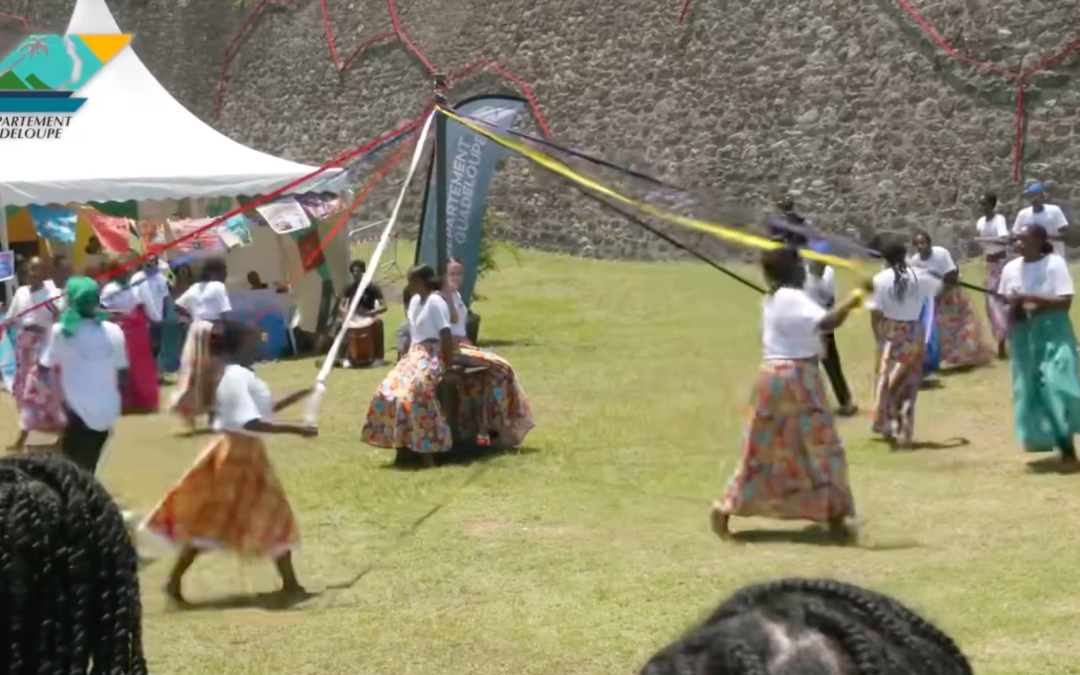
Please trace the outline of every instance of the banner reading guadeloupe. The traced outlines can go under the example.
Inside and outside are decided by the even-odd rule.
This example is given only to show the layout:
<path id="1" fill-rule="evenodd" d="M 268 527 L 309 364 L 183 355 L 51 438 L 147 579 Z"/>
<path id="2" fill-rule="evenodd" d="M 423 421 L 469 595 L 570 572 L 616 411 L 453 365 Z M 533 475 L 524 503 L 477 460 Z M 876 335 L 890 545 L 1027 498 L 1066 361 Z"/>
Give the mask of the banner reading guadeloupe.
<path id="1" fill-rule="evenodd" d="M 447 185 L 446 215 L 448 256 L 462 259 L 466 271 L 460 290 L 464 302 L 469 306 L 475 289 L 477 268 L 480 258 L 482 226 L 486 198 L 490 184 L 499 163 L 509 151 L 452 119 L 446 125 L 445 146 Z M 460 115 L 486 122 L 495 133 L 503 133 L 511 127 L 526 104 L 525 99 L 509 96 L 489 95 L 471 98 L 455 106 L 454 110 Z M 431 168 L 424 200 L 416 261 L 436 267 L 437 255 L 435 170 Z"/>

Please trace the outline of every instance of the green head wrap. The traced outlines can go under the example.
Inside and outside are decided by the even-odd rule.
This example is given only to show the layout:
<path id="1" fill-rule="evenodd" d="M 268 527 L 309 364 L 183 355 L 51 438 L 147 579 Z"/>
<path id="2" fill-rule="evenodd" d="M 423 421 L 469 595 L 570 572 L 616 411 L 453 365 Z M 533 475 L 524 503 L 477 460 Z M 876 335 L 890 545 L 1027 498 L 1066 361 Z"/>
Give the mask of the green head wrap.
<path id="1" fill-rule="evenodd" d="M 89 277 L 81 276 L 73 276 L 68 279 L 66 286 L 67 308 L 61 315 L 59 320 L 63 334 L 68 337 L 73 336 L 84 319 L 90 319 L 100 324 L 106 314 L 100 309 L 99 284 Z"/>

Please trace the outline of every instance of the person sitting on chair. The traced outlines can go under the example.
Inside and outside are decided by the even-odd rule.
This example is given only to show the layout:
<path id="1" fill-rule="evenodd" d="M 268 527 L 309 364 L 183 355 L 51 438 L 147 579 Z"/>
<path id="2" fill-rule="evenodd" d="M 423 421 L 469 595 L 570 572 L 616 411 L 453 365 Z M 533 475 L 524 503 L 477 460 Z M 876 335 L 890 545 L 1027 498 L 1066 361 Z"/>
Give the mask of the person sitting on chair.
<path id="1" fill-rule="evenodd" d="M 366 264 L 362 261 L 352 261 L 349 268 L 353 281 L 345 289 L 338 301 L 339 323 L 352 328 L 365 328 L 370 326 L 374 332 L 374 359 L 371 365 L 378 366 L 384 362 L 385 353 L 384 328 L 380 316 L 387 311 L 384 296 L 381 290 L 376 284 L 372 283 L 365 289 L 353 314 L 349 316 L 349 308 L 366 271 Z M 346 358 L 343 362 L 343 367 L 351 367 L 350 359 Z"/>

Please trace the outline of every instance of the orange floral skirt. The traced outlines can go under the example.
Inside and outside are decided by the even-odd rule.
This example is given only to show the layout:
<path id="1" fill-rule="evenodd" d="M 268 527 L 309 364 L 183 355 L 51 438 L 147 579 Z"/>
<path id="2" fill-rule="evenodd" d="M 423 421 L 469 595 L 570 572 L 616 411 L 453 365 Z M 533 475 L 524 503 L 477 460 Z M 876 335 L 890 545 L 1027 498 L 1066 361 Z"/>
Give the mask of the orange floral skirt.
<path id="1" fill-rule="evenodd" d="M 297 523 L 284 491 L 269 462 L 262 438 L 241 434 L 226 434 L 215 439 L 175 487 L 171 488 L 144 522 L 143 529 L 175 546 L 227 550 L 245 557 L 275 558 L 297 547 L 300 541 Z"/>

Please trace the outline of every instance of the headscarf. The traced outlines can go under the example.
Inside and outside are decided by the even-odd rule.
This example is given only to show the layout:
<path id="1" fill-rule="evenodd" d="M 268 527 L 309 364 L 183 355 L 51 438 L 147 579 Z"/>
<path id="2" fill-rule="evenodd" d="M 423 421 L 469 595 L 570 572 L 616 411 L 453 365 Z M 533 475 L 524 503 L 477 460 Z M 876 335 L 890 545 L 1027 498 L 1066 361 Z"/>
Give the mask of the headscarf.
<path id="1" fill-rule="evenodd" d="M 74 276 L 69 278 L 66 285 L 67 307 L 60 317 L 59 321 L 63 336 L 70 337 L 74 335 L 85 318 L 99 323 L 104 319 L 105 314 L 100 307 L 99 287 L 97 282 L 89 277 L 81 276 Z"/>

